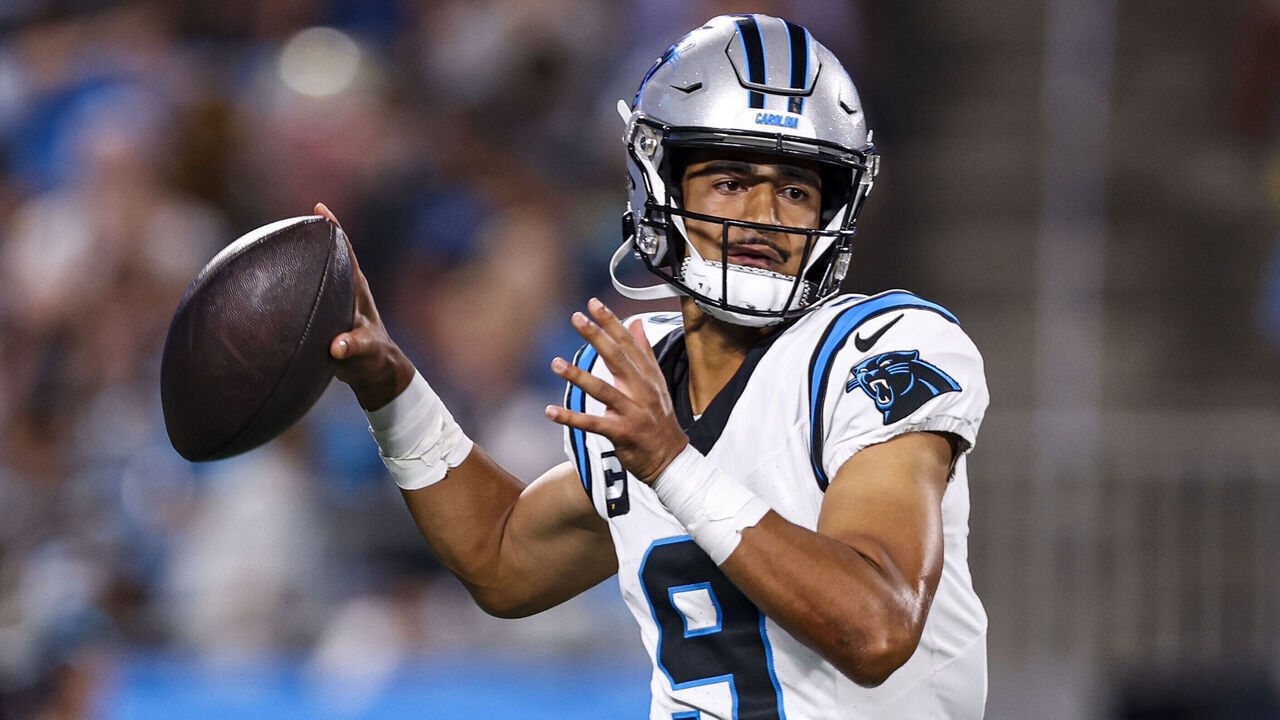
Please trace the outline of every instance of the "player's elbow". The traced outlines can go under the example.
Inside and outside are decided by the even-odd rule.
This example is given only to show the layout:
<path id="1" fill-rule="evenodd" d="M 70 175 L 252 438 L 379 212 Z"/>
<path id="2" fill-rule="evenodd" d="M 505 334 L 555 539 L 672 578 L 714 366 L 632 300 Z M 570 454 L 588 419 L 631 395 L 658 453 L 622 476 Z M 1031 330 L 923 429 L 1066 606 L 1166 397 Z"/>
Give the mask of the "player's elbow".
<path id="1" fill-rule="evenodd" d="M 883 620 L 860 633 L 860 642 L 848 644 L 848 651 L 840 664 L 842 672 L 860 686 L 874 688 L 882 684 L 913 655 L 919 643 L 920 633 L 910 622 L 895 622 Z"/>
<path id="2" fill-rule="evenodd" d="M 505 592 L 498 588 L 481 587 L 464 583 L 477 606 L 488 615 L 503 619 L 517 619 L 527 617 L 540 611 L 541 607 L 536 607 L 526 599 L 518 597 L 509 592 Z"/>
<path id="3" fill-rule="evenodd" d="M 479 607 L 490 616 L 501 619 L 520 619 L 528 617 L 537 613 L 537 610 L 531 610 L 520 606 L 510 605 L 490 605 L 480 604 Z"/>
<path id="4" fill-rule="evenodd" d="M 480 596 L 473 593 L 473 599 L 478 607 L 487 614 L 494 617 L 504 619 L 517 619 L 526 616 L 519 611 L 518 607 L 512 604 L 503 602 L 499 599 Z"/>

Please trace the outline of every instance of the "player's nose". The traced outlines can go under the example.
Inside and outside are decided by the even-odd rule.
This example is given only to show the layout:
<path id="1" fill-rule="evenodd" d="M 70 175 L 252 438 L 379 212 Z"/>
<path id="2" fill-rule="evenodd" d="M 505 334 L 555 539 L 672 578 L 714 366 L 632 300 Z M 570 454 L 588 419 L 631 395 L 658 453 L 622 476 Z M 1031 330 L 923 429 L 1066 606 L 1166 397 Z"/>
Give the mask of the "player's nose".
<path id="1" fill-rule="evenodd" d="M 754 184 L 746 194 L 743 219 L 752 222 L 771 224 L 778 224 L 778 198 L 770 183 L 763 182 Z"/>

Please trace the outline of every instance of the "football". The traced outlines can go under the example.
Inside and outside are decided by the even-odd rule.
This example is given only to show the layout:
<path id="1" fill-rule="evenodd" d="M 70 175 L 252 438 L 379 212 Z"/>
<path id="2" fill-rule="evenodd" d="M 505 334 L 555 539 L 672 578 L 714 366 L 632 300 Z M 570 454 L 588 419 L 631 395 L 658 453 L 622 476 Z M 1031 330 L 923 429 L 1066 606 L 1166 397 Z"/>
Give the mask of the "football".
<path id="1" fill-rule="evenodd" d="M 168 331 L 161 362 L 161 398 L 166 428 L 173 447 L 187 460 L 206 461 L 229 457 L 262 445 L 292 426 L 313 406 L 332 379 L 335 365 L 327 350 L 333 337 L 352 328 L 354 305 L 352 262 L 343 231 L 320 215 L 284 219 L 256 229 L 225 247 L 200 271 L 180 301 Z"/>

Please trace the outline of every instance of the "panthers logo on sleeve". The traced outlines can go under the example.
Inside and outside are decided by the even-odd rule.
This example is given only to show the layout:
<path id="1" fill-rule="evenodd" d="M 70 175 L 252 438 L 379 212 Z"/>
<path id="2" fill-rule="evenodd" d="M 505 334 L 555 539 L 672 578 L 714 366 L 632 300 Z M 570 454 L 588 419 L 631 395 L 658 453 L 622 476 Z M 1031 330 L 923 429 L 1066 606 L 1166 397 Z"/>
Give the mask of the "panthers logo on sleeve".
<path id="1" fill-rule="evenodd" d="M 892 424 L 908 416 L 928 401 L 944 393 L 961 391 L 961 386 L 947 374 L 935 366 L 920 359 L 919 350 L 886 352 L 863 360 L 851 369 L 851 376 L 846 387 L 846 392 L 850 392 L 856 387 L 860 388 L 874 401 L 876 406 L 883 414 L 885 425 Z"/>

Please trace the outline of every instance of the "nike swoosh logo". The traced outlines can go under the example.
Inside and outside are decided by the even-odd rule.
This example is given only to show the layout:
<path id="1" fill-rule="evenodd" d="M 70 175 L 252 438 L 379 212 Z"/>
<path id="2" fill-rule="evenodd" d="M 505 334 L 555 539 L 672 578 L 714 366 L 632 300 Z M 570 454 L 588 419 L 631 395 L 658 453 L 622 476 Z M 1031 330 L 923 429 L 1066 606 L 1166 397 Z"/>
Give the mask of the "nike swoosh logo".
<path id="1" fill-rule="evenodd" d="M 854 343 L 856 349 L 860 352 L 865 352 L 871 349 L 882 336 L 895 324 L 904 316 L 900 314 L 871 335 L 864 338 L 855 333 Z"/>

